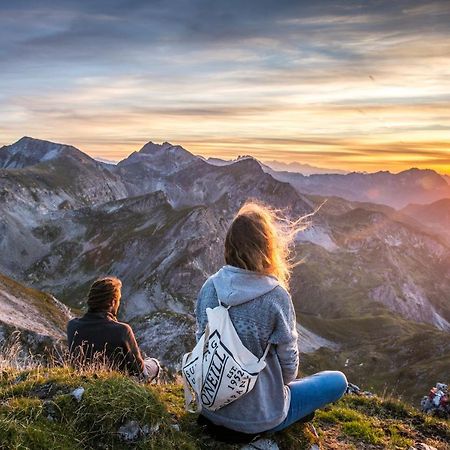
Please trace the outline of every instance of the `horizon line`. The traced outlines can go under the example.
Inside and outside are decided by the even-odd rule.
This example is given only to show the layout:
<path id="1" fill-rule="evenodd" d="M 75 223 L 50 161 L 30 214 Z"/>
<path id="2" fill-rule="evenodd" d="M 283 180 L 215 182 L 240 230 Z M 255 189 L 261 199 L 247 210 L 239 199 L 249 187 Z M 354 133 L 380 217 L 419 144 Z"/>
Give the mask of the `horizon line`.
<path id="1" fill-rule="evenodd" d="M 412 170 L 432 171 L 442 176 L 450 176 L 450 166 L 448 171 L 437 170 L 432 167 L 419 167 L 418 165 L 404 166 L 408 168 L 396 170 L 379 168 L 373 171 L 362 169 L 343 168 L 342 165 L 338 166 L 322 166 L 299 159 L 291 159 L 288 161 L 274 157 L 260 157 L 250 153 L 243 153 L 233 157 L 208 153 L 207 155 L 195 152 L 190 150 L 184 146 L 186 144 L 174 144 L 167 140 L 158 141 L 154 140 L 143 141 L 139 149 L 128 152 L 123 152 L 123 156 L 116 157 L 112 156 L 104 156 L 100 153 L 93 151 L 88 151 L 83 149 L 77 144 L 71 144 L 64 142 L 58 142 L 59 139 L 55 140 L 48 138 L 43 139 L 27 135 L 24 135 L 12 143 L 6 144 L 0 144 L 0 149 L 13 145 L 24 139 L 46 142 L 58 145 L 64 145 L 73 147 L 99 162 L 109 163 L 115 165 L 129 157 L 132 153 L 140 151 L 146 145 L 151 143 L 157 145 L 169 144 L 172 146 L 179 146 L 194 156 L 202 158 L 207 161 L 210 158 L 218 159 L 229 162 L 236 161 L 240 158 L 245 157 L 250 157 L 260 162 L 264 163 L 275 162 L 287 165 L 294 163 L 295 164 L 306 165 L 314 169 L 325 170 L 335 170 L 348 173 L 334 173 L 330 172 L 330 174 L 343 175 L 354 173 L 367 174 L 373 174 L 382 172 L 386 172 L 395 175 L 404 172 Z M 292 171 L 292 173 L 302 173 L 297 171 Z M 294 156 L 296 152 L 289 152 Z M 131 141 L 137 143 L 137 139 Z M 225 146 L 227 141 L 224 141 Z"/>

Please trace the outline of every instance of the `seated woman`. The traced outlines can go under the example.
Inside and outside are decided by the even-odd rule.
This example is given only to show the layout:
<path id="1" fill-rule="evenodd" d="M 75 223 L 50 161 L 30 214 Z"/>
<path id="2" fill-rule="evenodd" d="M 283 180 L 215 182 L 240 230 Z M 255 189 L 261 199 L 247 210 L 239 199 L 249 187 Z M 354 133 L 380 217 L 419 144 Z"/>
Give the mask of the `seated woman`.
<path id="1" fill-rule="evenodd" d="M 196 315 L 198 328 L 197 340 L 202 336 L 207 323 L 206 309 L 218 307 L 218 299 L 226 306 L 230 306 L 229 313 L 233 324 L 242 342 L 256 357 L 261 358 L 267 346 L 271 343 L 266 359 L 266 366 L 260 373 L 253 389 L 233 402 L 215 411 L 203 408 L 200 422 L 246 434 L 257 434 L 262 432 L 282 430 L 295 422 L 307 419 L 315 410 L 339 399 L 346 392 L 347 382 L 345 375 L 338 371 L 325 371 L 297 380 L 299 360 L 295 312 L 288 288 L 288 279 L 292 266 L 288 261 L 289 247 L 299 229 L 299 223 L 281 227 L 274 212 L 264 206 L 248 202 L 240 210 L 228 230 L 225 241 L 225 260 L 227 264 L 205 282 L 197 298 Z"/>
<path id="2" fill-rule="evenodd" d="M 90 362 L 103 363 L 112 368 L 142 377 L 147 381 L 151 381 L 159 376 L 160 366 L 158 360 L 151 358 L 143 359 L 133 332 L 130 326 L 117 320 L 117 315 L 120 304 L 122 283 L 119 279 L 112 277 L 97 279 L 92 285 L 87 298 L 88 312 L 82 317 L 73 319 L 68 322 L 67 331 L 69 350 L 74 362 L 82 365 Z"/>

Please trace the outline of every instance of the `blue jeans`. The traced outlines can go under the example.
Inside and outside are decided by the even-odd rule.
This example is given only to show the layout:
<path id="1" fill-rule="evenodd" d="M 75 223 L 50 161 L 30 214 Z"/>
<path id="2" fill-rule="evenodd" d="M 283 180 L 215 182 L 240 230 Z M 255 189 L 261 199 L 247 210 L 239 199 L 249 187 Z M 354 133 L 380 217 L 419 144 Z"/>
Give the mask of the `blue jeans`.
<path id="1" fill-rule="evenodd" d="M 339 400 L 345 392 L 347 387 L 347 380 L 344 374 L 338 371 L 323 371 L 307 377 L 293 381 L 288 386 L 291 392 L 291 398 L 289 410 L 287 416 L 283 422 L 269 431 L 272 432 L 279 431 L 286 428 L 316 410 L 332 402 Z"/>

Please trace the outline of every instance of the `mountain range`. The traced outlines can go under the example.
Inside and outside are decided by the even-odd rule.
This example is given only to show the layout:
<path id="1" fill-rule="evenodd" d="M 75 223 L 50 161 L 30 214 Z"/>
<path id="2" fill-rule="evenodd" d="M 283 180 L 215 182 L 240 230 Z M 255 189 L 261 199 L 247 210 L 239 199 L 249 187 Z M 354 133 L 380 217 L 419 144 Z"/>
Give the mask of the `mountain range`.
<path id="1" fill-rule="evenodd" d="M 268 161 L 264 161 L 263 165 L 268 168 L 277 171 L 281 171 L 299 173 L 303 175 L 322 174 L 345 174 L 349 172 L 347 171 L 336 169 L 317 167 L 305 163 L 293 162 L 287 163 L 275 160 Z M 249 155 L 242 155 L 233 160 L 225 160 L 220 158 L 210 157 L 205 160 L 210 164 L 217 165 L 219 166 L 232 164 L 241 159 L 253 157 Z"/>
<path id="2" fill-rule="evenodd" d="M 432 171 L 413 170 L 398 174 L 301 175 L 276 172 L 249 156 L 228 164 L 211 164 L 177 145 L 149 143 L 116 165 L 99 162 L 74 147 L 24 137 L 17 143 L 0 148 L 0 271 L 5 278 L 56 297 L 77 313 L 83 308 L 88 287 L 97 276 L 110 274 L 123 280 L 122 318 L 130 322 L 143 349 L 176 369 L 181 354 L 193 346 L 195 326 L 193 311 L 197 293 L 205 279 L 223 264 L 223 243 L 226 230 L 233 216 L 246 199 L 257 199 L 282 210 L 293 219 L 314 212 L 307 229 L 298 235 L 294 251 L 296 258 L 304 261 L 293 270 L 291 291 L 298 318 L 299 347 L 304 354 L 302 368 L 307 372 L 331 367 L 344 370 L 364 384 L 382 390 L 386 383 L 396 386 L 398 392 L 414 396 L 449 372 L 448 355 L 450 348 L 450 244 L 444 230 L 448 219 L 439 206 L 428 206 L 438 212 L 433 220 L 424 221 L 422 212 L 410 207 L 400 210 L 375 202 L 368 202 L 363 190 L 378 185 L 384 196 L 396 191 L 395 203 L 399 205 L 413 198 L 427 199 L 446 192 L 441 180 L 448 186 L 444 178 Z M 303 193 L 298 180 L 324 176 L 322 184 L 315 181 Z M 355 188 L 347 198 L 336 197 L 347 183 Z M 332 185 L 336 181 L 335 191 L 328 198 L 320 191 Z"/>
<path id="3" fill-rule="evenodd" d="M 396 174 L 386 171 L 371 173 L 352 172 L 344 175 L 340 174 L 321 174 L 306 176 L 298 173 L 282 172 L 270 172 L 276 179 L 289 183 L 301 193 L 309 193 L 327 196 L 336 196 L 352 200 L 383 204 L 399 209 L 406 207 L 409 203 L 425 204 L 450 197 L 450 186 L 446 177 L 428 169 L 417 169 L 413 168 Z"/>

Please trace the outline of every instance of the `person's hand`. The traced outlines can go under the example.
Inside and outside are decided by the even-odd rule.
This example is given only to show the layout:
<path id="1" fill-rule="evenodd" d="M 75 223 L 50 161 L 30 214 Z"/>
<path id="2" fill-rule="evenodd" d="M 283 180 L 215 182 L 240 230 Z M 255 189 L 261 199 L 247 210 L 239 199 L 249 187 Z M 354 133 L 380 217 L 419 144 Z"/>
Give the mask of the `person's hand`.
<path id="1" fill-rule="evenodd" d="M 161 372 L 161 366 L 159 362 L 156 358 L 148 358 L 144 359 L 144 370 L 143 374 L 145 379 L 149 384 L 153 381 L 157 381 L 158 378 Z"/>

